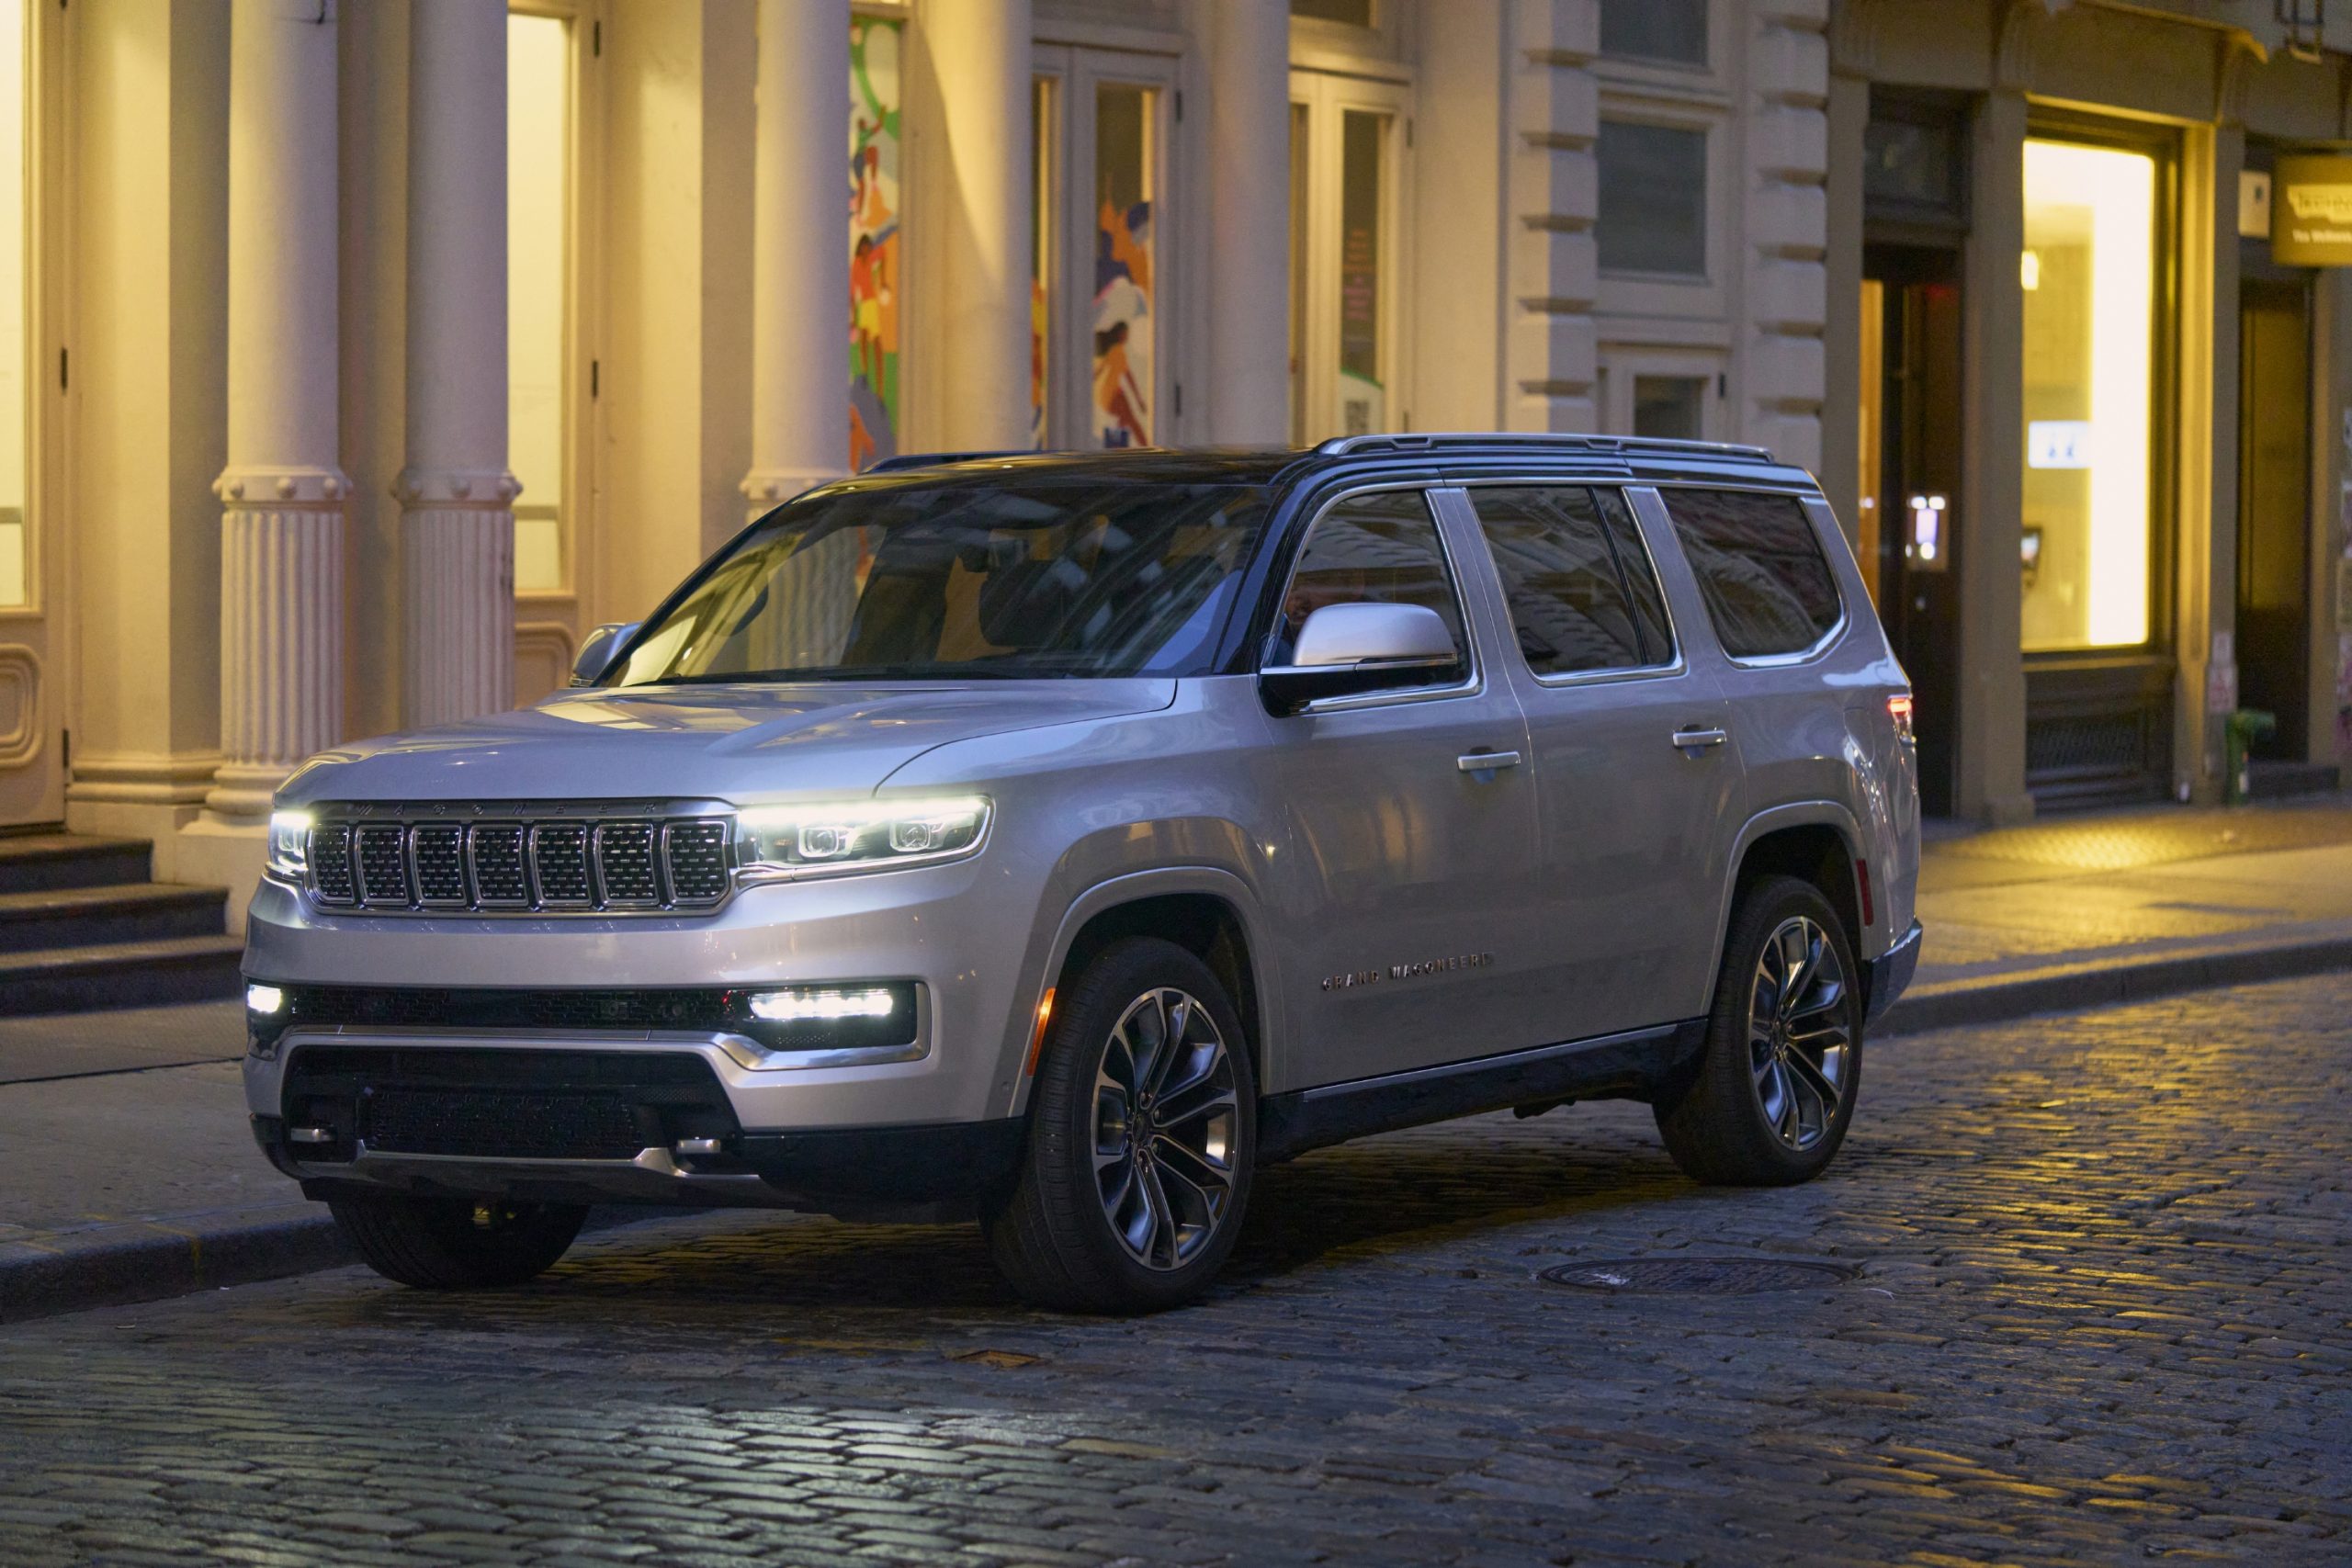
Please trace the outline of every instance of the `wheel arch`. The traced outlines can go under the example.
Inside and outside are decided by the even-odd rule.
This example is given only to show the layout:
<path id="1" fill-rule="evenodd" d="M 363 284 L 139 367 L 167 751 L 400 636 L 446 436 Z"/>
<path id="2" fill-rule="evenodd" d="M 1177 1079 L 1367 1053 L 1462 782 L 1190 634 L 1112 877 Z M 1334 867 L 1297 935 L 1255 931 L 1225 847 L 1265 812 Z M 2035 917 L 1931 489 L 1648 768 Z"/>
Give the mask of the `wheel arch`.
<path id="1" fill-rule="evenodd" d="M 1748 886 L 1765 876 L 1786 874 L 1817 886 L 1839 917 L 1857 961 L 1863 960 L 1869 927 L 1863 920 L 1857 864 L 1866 859 L 1860 825 L 1847 807 L 1834 801 L 1819 800 L 1783 805 L 1757 814 L 1745 824 L 1728 860 L 1729 868 L 1715 927 L 1714 971 L 1720 969 L 1733 916 Z"/>

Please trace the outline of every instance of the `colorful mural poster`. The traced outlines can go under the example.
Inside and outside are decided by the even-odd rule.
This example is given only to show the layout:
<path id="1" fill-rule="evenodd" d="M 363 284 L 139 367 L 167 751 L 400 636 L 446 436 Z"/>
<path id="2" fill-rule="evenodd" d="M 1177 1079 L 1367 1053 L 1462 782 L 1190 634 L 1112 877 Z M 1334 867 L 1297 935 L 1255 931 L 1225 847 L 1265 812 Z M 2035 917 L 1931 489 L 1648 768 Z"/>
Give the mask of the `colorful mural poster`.
<path id="1" fill-rule="evenodd" d="M 855 472 L 899 452 L 902 382 L 899 220 L 902 204 L 902 118 L 901 67 L 904 23 L 895 19 L 854 17 L 851 24 L 852 102 L 849 132 L 849 241 L 851 255 L 850 408 L 850 468 Z"/>
<path id="2" fill-rule="evenodd" d="M 1145 87 L 1102 85 L 1097 89 L 1095 131 L 1095 201 L 1098 213 L 1092 321 L 1091 409 L 1094 440 L 1103 447 L 1149 446 L 1153 438 L 1153 156 L 1155 94 Z"/>

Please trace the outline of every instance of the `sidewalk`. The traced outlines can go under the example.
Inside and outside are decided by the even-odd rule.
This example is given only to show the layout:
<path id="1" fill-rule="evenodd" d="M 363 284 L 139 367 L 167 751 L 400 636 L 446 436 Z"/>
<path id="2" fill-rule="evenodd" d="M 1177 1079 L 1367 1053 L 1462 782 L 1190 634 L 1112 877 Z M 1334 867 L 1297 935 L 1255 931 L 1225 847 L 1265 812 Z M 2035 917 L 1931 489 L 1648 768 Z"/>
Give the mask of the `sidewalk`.
<path id="1" fill-rule="evenodd" d="M 2352 965 L 2352 795 L 2228 811 L 2160 808 L 1976 833 L 1945 827 L 1931 831 L 1922 872 L 1923 957 L 1911 991 L 1876 1032 L 1886 1035 Z M 220 1002 L 0 1021 L 0 1322 L 257 1280 L 352 1261 L 324 1213 L 266 1163 L 248 1135 L 238 1073 L 243 1040 L 240 1005 Z"/>

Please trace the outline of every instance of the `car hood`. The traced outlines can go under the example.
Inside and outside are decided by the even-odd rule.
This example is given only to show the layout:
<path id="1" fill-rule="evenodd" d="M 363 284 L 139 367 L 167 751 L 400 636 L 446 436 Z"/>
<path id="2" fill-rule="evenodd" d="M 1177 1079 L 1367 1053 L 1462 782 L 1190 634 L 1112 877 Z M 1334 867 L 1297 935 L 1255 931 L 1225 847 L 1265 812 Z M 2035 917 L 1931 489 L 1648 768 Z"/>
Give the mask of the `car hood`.
<path id="1" fill-rule="evenodd" d="M 1175 682 L 1168 678 L 902 684 L 707 685 L 564 692 L 522 710 L 352 744 L 315 757 L 288 780 L 279 797 L 287 806 L 334 801 L 650 799 L 751 800 L 870 793 L 906 762 L 935 746 L 989 735 L 1156 710 L 1174 701 Z"/>

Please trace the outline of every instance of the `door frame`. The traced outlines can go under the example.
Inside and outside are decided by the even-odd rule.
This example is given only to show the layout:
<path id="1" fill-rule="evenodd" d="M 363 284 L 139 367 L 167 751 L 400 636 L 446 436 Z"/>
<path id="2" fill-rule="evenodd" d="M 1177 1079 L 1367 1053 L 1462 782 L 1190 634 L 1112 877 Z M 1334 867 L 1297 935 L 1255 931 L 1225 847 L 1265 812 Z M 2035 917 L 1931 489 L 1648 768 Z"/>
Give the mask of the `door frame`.
<path id="1" fill-rule="evenodd" d="M 1297 265 L 1300 281 L 1297 395 L 1305 412 L 1293 411 L 1292 423 L 1305 446 L 1347 433 L 1337 417 L 1340 349 L 1340 198 L 1343 172 L 1342 116 L 1351 109 L 1387 116 L 1381 194 L 1384 231 L 1378 265 L 1384 286 L 1378 310 L 1386 429 L 1410 431 L 1413 357 L 1402 311 L 1414 264 L 1412 125 L 1414 92 L 1408 84 L 1317 69 L 1294 68 L 1290 73 L 1290 105 L 1306 110 L 1305 193 L 1292 196 L 1305 206 L 1305 257 Z"/>
<path id="2" fill-rule="evenodd" d="M 66 329 L 75 307 L 72 167 L 65 114 L 73 57 L 72 9 L 28 3 L 23 40 L 26 158 L 24 200 L 25 419 L 25 531 L 27 604 L 0 610 L 0 685 L 15 684 L 26 721 L 0 739 L 0 829 L 63 822 L 70 765 L 68 722 L 77 696 L 75 661 L 70 483 L 74 399 Z"/>

